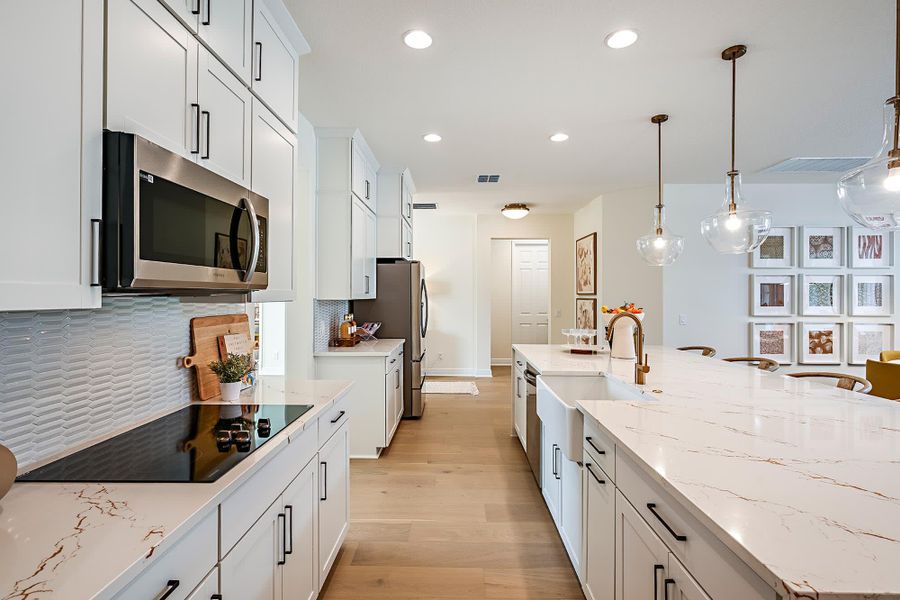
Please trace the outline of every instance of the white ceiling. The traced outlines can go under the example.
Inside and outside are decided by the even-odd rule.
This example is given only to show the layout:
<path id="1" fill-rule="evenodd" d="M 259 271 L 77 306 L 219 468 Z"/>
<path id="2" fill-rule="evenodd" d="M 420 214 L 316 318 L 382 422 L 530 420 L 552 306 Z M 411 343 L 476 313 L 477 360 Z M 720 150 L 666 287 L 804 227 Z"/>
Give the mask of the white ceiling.
<path id="1" fill-rule="evenodd" d="M 728 168 L 730 66 L 719 57 L 722 49 L 737 42 L 749 45 L 748 55 L 738 61 L 738 165 L 748 182 L 763 180 L 752 173 L 791 156 L 865 156 L 875 153 L 881 137 L 881 104 L 893 91 L 894 4 L 892 0 L 464 0 L 287 0 L 288 6 L 313 49 L 301 62 L 301 110 L 317 126 L 359 127 L 383 165 L 410 166 L 420 194 L 442 206 L 492 212 L 507 202 L 526 201 L 542 212 L 570 211 L 604 192 L 656 183 L 656 135 L 649 116 L 662 111 L 672 116 L 663 129 L 665 176 L 667 182 L 717 182 Z M 603 44 L 607 33 L 626 26 L 640 31 L 640 40 L 630 48 L 612 51 Z M 403 46 L 401 35 L 411 28 L 423 28 L 434 37 L 434 46 L 420 52 Z M 475 184 L 476 174 L 502 174 L 500 185 Z M 569 133 L 570 141 L 555 145 L 546 138 L 556 130 Z M 434 131 L 444 136 L 441 144 L 424 143 L 422 134 Z"/>

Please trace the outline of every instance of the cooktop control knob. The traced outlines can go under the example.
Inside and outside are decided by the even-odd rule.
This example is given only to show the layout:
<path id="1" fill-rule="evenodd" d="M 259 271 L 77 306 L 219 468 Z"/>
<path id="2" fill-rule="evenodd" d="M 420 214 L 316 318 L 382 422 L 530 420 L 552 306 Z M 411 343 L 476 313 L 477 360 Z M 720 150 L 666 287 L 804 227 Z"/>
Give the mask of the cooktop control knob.
<path id="1" fill-rule="evenodd" d="M 248 452 L 251 448 L 251 432 L 244 430 L 232 431 L 232 438 L 236 447 L 239 452 Z"/>
<path id="2" fill-rule="evenodd" d="M 257 433 L 260 437 L 267 438 L 271 433 L 271 423 L 269 418 L 260 418 L 257 423 Z"/>
<path id="3" fill-rule="evenodd" d="M 227 430 L 221 430 L 216 432 L 215 438 L 217 447 L 220 452 L 229 452 L 232 442 L 232 435 L 231 431 Z"/>

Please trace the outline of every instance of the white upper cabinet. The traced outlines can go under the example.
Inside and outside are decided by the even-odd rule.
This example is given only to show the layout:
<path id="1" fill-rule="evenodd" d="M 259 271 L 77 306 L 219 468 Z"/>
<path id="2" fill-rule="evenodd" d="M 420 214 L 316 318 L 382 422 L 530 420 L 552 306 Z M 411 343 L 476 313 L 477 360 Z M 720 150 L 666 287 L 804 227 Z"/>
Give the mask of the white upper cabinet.
<path id="1" fill-rule="evenodd" d="M 351 189 L 353 194 L 368 205 L 368 188 L 370 184 L 367 183 L 368 169 L 367 160 L 361 143 L 351 139 Z"/>
<path id="2" fill-rule="evenodd" d="M 277 301 L 292 301 L 295 297 L 293 265 L 295 204 L 298 156 L 297 138 L 268 110 L 257 100 L 253 101 L 251 190 L 269 199 L 269 218 L 267 226 L 267 255 L 265 261 L 268 274 L 268 286 L 266 290 L 252 293 L 252 300 L 256 302 Z"/>
<path id="3" fill-rule="evenodd" d="M 198 42 L 182 24 L 156 0 L 119 0 L 107 4 L 107 76 L 106 127 L 111 130 L 135 133 L 172 151 L 193 159 L 199 152 L 199 107 L 197 103 L 197 64 Z"/>
<path id="4" fill-rule="evenodd" d="M 413 253 L 412 202 L 415 186 L 409 169 L 402 170 L 382 168 L 378 173 L 377 213 L 378 217 L 378 243 L 377 254 L 379 258 L 400 258 L 411 260 Z"/>
<path id="5" fill-rule="evenodd" d="M 279 25 L 269 7 L 261 0 L 257 0 L 254 4 L 253 14 L 252 57 L 252 89 L 269 108 L 288 125 L 292 131 L 297 131 L 299 107 L 299 52 Z"/>
<path id="6" fill-rule="evenodd" d="M 0 47 L 4 56 L 4 92 L 0 97 L 0 128 L 4 139 L 0 145 L 0 172 L 5 186 L 0 207 L 0 222 L 7 224 L 0 239 L 0 251 L 7 259 L 0 274 L 0 311 L 91 308 L 100 307 L 100 288 L 90 284 L 98 276 L 99 224 L 93 225 L 91 220 L 101 218 L 101 176 L 103 65 L 103 0 L 56 0 L 48 2 L 5 2 L 0 23 Z"/>
<path id="7" fill-rule="evenodd" d="M 246 187 L 250 187 L 251 171 L 251 93 L 215 56 L 201 46 L 199 50 L 198 99 L 200 110 L 199 162 L 203 166 Z"/>
<path id="8" fill-rule="evenodd" d="M 253 0 L 195 0 L 199 5 L 192 6 L 192 10 L 199 6 L 199 15 L 197 31 L 201 39 L 224 62 L 232 69 L 245 84 L 250 84 L 251 66 L 251 47 L 253 8 Z M 178 4 L 178 0 L 168 0 L 173 3 Z M 296 71 L 296 61 L 294 65 Z"/>

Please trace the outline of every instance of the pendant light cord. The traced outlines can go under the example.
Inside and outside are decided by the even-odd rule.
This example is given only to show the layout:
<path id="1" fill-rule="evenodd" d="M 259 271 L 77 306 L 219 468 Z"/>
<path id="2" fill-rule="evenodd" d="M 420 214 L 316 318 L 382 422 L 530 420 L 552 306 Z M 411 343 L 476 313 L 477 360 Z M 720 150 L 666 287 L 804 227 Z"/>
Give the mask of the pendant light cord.
<path id="1" fill-rule="evenodd" d="M 900 0 L 897 0 L 896 7 L 896 19 L 895 40 L 896 44 L 895 65 L 895 96 L 892 98 L 894 110 L 894 119 L 893 148 L 890 154 L 892 159 L 888 164 L 889 168 L 895 168 L 900 165 Z"/>
<path id="2" fill-rule="evenodd" d="M 662 226 L 663 214 L 663 201 L 662 178 L 662 162 L 661 139 L 661 134 L 662 120 L 657 123 L 658 127 L 658 202 L 656 207 L 657 213 L 657 225 L 656 232 L 658 236 L 661 236 L 663 232 Z"/>
<path id="3" fill-rule="evenodd" d="M 729 209 L 732 214 L 736 213 L 735 190 L 735 178 L 737 174 L 735 169 L 736 123 L 736 56 L 731 58 L 732 68 L 732 83 L 731 114 L 731 168 L 728 174 L 731 193 Z M 897 0 L 899 5 L 900 0 Z"/>

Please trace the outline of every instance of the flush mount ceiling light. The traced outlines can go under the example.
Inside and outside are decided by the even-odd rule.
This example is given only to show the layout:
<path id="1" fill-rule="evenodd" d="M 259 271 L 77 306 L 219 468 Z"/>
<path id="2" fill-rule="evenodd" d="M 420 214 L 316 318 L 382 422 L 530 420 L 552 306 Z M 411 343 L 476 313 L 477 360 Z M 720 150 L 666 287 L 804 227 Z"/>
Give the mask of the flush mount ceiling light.
<path id="1" fill-rule="evenodd" d="M 404 33 L 403 40 L 406 45 L 411 48 L 420 50 L 425 49 L 431 46 L 433 41 L 430 35 L 424 31 L 420 30 L 411 30 Z"/>
<path id="2" fill-rule="evenodd" d="M 443 139 L 439 134 L 433 133 L 428 133 L 423 136 L 423 140 L 430 143 L 435 143 L 439 142 Z"/>
<path id="3" fill-rule="evenodd" d="M 563 142 L 569 140 L 569 135 L 562 132 L 558 132 L 550 136 L 550 141 L 555 142 Z"/>
<path id="4" fill-rule="evenodd" d="M 772 224 L 772 213 L 768 211 L 749 209 L 742 196 L 740 172 L 735 169 L 735 120 L 736 60 L 746 54 L 747 48 L 743 45 L 737 45 L 728 48 L 722 52 L 722 59 L 732 63 L 731 147 L 731 168 L 726 175 L 726 188 L 724 201 L 718 212 L 701 221 L 701 233 L 710 245 L 719 253 L 728 254 L 752 253 L 768 237 Z"/>
<path id="5" fill-rule="evenodd" d="M 900 124 L 900 0 L 897 0 L 897 20 L 895 66 L 895 95 L 886 101 L 884 107 L 884 132 L 882 146 L 878 154 L 862 166 L 852 170 L 843 175 L 838 184 L 838 198 L 845 212 L 861 225 L 874 230 L 900 230 L 900 140 L 898 128 Z"/>
<path id="6" fill-rule="evenodd" d="M 503 216 L 507 218 L 516 220 L 521 219 L 528 215 L 530 210 L 526 204 L 518 203 L 512 203 L 504 206 L 500 211 Z"/>
<path id="7" fill-rule="evenodd" d="M 654 224 L 653 232 L 638 239 L 636 243 L 637 249 L 642 258 L 648 263 L 655 266 L 664 266 L 672 264 L 680 255 L 684 247 L 684 237 L 666 232 L 664 228 L 665 218 L 665 210 L 663 201 L 661 128 L 662 124 L 668 120 L 668 116 L 664 114 L 659 114 L 651 117 L 651 122 L 658 126 L 658 201 L 655 207 Z"/>
<path id="8" fill-rule="evenodd" d="M 605 42 L 608 47 L 615 49 L 620 49 L 625 48 L 635 43 L 638 38 L 637 32 L 631 29 L 624 29 L 613 32 L 606 37 Z"/>

